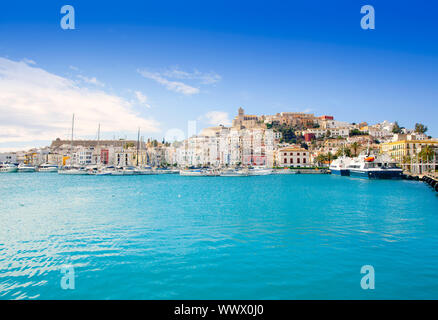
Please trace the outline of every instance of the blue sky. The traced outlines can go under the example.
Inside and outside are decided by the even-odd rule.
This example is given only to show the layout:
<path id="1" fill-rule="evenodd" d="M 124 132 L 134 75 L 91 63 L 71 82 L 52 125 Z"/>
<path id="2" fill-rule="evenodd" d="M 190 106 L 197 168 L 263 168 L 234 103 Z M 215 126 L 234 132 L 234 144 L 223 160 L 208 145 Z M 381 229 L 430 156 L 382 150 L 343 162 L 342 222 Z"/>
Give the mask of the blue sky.
<path id="1" fill-rule="evenodd" d="M 410 129 L 417 121 L 426 124 L 431 135 L 438 136 L 438 24 L 435 17 L 438 6 L 431 1 L 257 1 L 127 1 L 60 1 L 5 3 L 0 4 L 0 65 L 0 127 L 6 134 L 0 134 L 0 150 L 13 146 L 45 145 L 52 135 L 68 135 L 71 113 L 76 112 L 79 137 L 92 137 L 101 121 L 103 137 L 134 137 L 138 126 L 142 127 L 143 136 L 161 138 L 171 127 L 186 130 L 188 120 L 198 120 L 198 129 L 219 122 L 227 124 L 241 105 L 249 114 L 273 114 L 284 111 L 308 111 L 318 115 L 329 114 L 342 121 L 375 123 L 385 120 L 396 121 Z M 366 4 L 374 5 L 376 15 L 376 30 L 362 30 L 360 7 Z M 76 30 L 62 30 L 59 24 L 61 17 L 60 8 L 66 4 L 74 5 Z M 56 83 L 45 95 L 60 92 L 59 99 L 47 99 L 37 86 L 45 82 Z M 125 118 L 122 114 L 125 108 L 130 116 Z"/>

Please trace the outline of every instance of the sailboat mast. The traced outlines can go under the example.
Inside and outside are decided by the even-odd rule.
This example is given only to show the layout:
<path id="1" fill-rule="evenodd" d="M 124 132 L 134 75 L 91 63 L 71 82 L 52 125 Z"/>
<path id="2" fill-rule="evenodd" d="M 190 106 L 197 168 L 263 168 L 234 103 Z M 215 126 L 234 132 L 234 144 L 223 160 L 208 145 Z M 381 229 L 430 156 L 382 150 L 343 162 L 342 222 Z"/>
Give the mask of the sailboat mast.
<path id="1" fill-rule="evenodd" d="M 97 143 L 96 149 L 100 154 L 99 150 L 100 151 L 99 149 L 100 135 L 100 122 L 98 125 Z M 99 159 L 98 163 L 100 164 L 101 162 L 101 158 L 99 153 L 98 155 L 98 161 Z"/>
<path id="2" fill-rule="evenodd" d="M 73 160 L 73 147 L 74 131 L 74 120 L 75 116 L 73 112 L 72 121 L 71 138 L 71 145 L 70 152 L 71 160 Z"/>
<path id="3" fill-rule="evenodd" d="M 137 148 L 137 167 L 139 164 L 139 158 L 138 160 L 139 154 L 139 144 L 140 140 L 139 142 L 140 138 L 140 127 L 138 130 Z"/>

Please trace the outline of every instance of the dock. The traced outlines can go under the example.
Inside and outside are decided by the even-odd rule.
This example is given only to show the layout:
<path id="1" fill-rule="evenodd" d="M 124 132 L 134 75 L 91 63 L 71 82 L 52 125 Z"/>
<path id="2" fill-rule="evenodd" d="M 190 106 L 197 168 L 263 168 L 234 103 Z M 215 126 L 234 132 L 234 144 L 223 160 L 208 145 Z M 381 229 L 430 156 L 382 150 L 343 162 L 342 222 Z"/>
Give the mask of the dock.
<path id="1" fill-rule="evenodd" d="M 437 192 L 438 192 L 438 173 L 434 172 L 436 173 L 427 173 L 421 176 L 420 179 L 422 181 L 428 184 Z"/>

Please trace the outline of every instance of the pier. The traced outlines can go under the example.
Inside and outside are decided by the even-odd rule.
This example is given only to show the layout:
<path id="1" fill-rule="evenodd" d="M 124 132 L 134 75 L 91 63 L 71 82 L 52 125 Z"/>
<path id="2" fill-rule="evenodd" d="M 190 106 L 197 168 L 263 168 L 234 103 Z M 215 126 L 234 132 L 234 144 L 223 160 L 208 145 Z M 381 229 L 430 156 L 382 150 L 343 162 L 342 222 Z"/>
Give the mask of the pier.
<path id="1" fill-rule="evenodd" d="M 434 190 L 438 192 L 438 173 L 434 172 L 436 173 L 427 173 L 423 175 L 420 179 L 422 181 L 430 185 Z"/>

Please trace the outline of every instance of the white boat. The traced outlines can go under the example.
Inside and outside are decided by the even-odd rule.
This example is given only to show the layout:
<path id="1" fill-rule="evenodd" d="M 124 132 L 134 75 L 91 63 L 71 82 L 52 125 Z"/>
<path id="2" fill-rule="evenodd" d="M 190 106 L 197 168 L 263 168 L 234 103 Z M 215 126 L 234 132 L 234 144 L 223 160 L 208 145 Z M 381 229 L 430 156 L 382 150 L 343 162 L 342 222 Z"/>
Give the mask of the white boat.
<path id="1" fill-rule="evenodd" d="M 110 172 L 111 175 L 116 176 L 134 175 L 135 173 L 136 168 L 134 167 L 118 167 L 111 171 Z"/>
<path id="2" fill-rule="evenodd" d="M 159 174 L 174 174 L 179 173 L 179 170 L 170 169 L 164 168 L 156 168 L 155 170 L 154 168 L 154 173 Z"/>
<path id="3" fill-rule="evenodd" d="M 58 166 L 54 164 L 46 163 L 39 165 L 38 169 L 38 172 L 58 172 Z"/>
<path id="4" fill-rule="evenodd" d="M 34 172 L 36 171 L 36 167 L 31 165 L 22 163 L 23 164 L 19 164 L 18 168 L 18 172 Z"/>
<path id="5" fill-rule="evenodd" d="M 217 169 L 208 169 L 203 171 L 203 176 L 209 177 L 216 176 L 220 176 L 220 171 Z"/>
<path id="6" fill-rule="evenodd" d="M 87 168 L 79 167 L 64 167 L 58 170 L 58 174 L 69 175 L 87 175 L 88 173 L 86 169 Z"/>
<path id="7" fill-rule="evenodd" d="M 249 175 L 249 171 L 246 169 L 226 169 L 221 171 L 220 176 L 227 177 L 238 177 L 247 176 Z"/>
<path id="8" fill-rule="evenodd" d="M 199 169 L 190 169 L 186 170 L 182 170 L 178 173 L 182 176 L 203 176 L 204 174 L 203 170 Z"/>
<path id="9" fill-rule="evenodd" d="M 9 173 L 16 172 L 18 171 L 18 167 L 16 165 L 9 163 L 2 163 L 4 164 L 0 164 L 0 173 Z"/>
<path id="10" fill-rule="evenodd" d="M 271 175 L 273 172 L 273 170 L 268 168 L 258 167 L 260 168 L 255 167 L 257 168 L 252 168 L 248 170 L 249 176 L 258 176 Z"/>
<path id="11" fill-rule="evenodd" d="M 333 174 L 343 176 L 349 176 L 350 174 L 348 167 L 351 161 L 351 158 L 344 156 L 343 156 L 336 159 L 331 162 L 329 167 L 331 174 Z"/>
<path id="12" fill-rule="evenodd" d="M 135 174 L 140 175 L 151 175 L 156 173 L 152 170 L 152 168 L 148 166 L 143 166 L 145 167 L 137 167 L 135 170 Z"/>
<path id="13" fill-rule="evenodd" d="M 349 170 L 349 175 L 355 177 L 359 177 L 369 179 L 402 179 L 402 169 L 397 167 L 396 163 L 387 155 L 382 155 L 376 156 L 364 153 L 355 158 L 353 158 L 346 168 Z"/>

